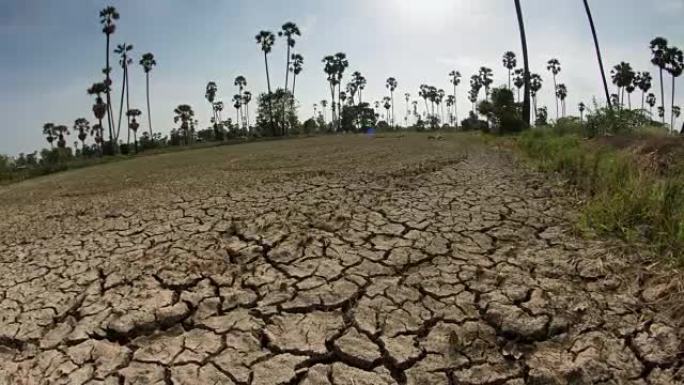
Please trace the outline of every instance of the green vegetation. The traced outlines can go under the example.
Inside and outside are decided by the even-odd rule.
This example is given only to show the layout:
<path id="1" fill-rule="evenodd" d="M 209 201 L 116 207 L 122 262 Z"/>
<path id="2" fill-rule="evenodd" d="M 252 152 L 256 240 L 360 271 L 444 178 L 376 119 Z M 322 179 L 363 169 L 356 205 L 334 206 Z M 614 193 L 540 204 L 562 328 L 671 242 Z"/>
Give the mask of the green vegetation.
<path id="1" fill-rule="evenodd" d="M 633 126 L 630 133 L 621 133 L 615 136 L 586 139 L 581 135 L 582 125 L 575 119 L 561 121 L 555 126 L 530 130 L 521 135 L 518 142 L 520 148 L 527 155 L 544 171 L 559 173 L 575 185 L 587 198 L 580 225 L 596 233 L 614 235 L 631 242 L 642 242 L 667 260 L 680 265 L 684 262 L 684 139 L 655 134 L 644 128 L 637 131 Z M 604 111 L 593 119 L 608 120 Z"/>

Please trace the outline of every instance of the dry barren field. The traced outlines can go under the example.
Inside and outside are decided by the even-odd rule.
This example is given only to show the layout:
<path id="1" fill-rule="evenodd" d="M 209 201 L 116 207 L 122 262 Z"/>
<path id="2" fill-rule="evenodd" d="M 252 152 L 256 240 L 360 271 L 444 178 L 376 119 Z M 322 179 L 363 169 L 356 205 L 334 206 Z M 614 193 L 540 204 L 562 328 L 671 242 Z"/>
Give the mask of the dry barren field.
<path id="1" fill-rule="evenodd" d="M 257 143 L 151 156 L 48 176 L 0 189 L 0 384 L 173 384 L 432 385 L 612 384 L 665 385 L 684 383 L 683 331 L 652 304 L 658 296 L 658 287 L 647 284 L 632 272 L 638 254 L 621 256 L 613 243 L 576 238 L 569 229 L 574 206 L 551 179 L 524 169 L 511 155 L 482 145 L 472 137 L 455 135 L 432 141 L 425 135 L 400 136 L 339 136 Z"/>

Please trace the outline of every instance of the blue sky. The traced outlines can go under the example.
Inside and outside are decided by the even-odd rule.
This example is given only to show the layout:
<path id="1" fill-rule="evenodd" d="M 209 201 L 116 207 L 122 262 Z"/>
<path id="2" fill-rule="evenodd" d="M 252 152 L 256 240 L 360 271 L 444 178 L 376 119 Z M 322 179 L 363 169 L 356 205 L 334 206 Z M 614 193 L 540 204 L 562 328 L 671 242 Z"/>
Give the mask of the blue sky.
<path id="1" fill-rule="evenodd" d="M 84 90 L 99 78 L 104 62 L 104 36 L 100 31 L 98 11 L 109 3 L 117 7 L 121 15 L 112 43 L 133 43 L 135 63 L 143 52 L 153 51 L 158 63 L 151 76 L 152 114 L 156 130 L 167 132 L 173 125 L 173 108 L 182 102 L 193 106 L 203 127 L 211 113 L 203 91 L 209 80 L 218 82 L 220 98 L 228 102 L 236 92 L 233 82 L 236 75 L 246 75 L 249 89 L 255 94 L 266 90 L 263 57 L 253 37 L 261 29 L 277 31 L 286 20 L 299 24 L 303 34 L 295 49 L 305 57 L 304 71 L 296 81 L 301 119 L 312 116 L 312 104 L 330 96 L 320 58 L 342 50 L 350 59 L 349 73 L 359 69 L 369 81 L 363 99 L 376 100 L 386 95 L 385 80 L 389 75 L 398 78 L 398 94 L 411 93 L 415 98 L 420 84 L 425 83 L 449 90 L 448 72 L 456 68 L 466 78 L 458 93 L 460 117 L 470 108 L 466 99 L 467 78 L 483 65 L 494 68 L 495 84 L 505 84 L 507 75 L 500 61 L 505 50 L 521 51 L 513 0 L 124 0 L 120 1 L 68 0 L 4 0 L 0 1 L 0 153 L 13 154 L 28 152 L 47 145 L 41 134 L 42 123 L 51 122 L 71 125 L 77 117 L 91 118 L 92 100 Z M 591 38 L 581 0 L 523 0 L 532 71 L 541 73 L 545 81 L 540 100 L 554 114 L 551 80 L 544 63 L 551 57 L 557 57 L 563 66 L 559 81 L 569 86 L 568 113 L 576 113 L 576 104 L 602 95 Z M 606 62 L 609 67 L 625 59 L 638 70 L 648 70 L 655 76 L 655 68 L 650 65 L 648 43 L 652 37 L 662 35 L 679 47 L 684 47 L 684 0 L 593 0 L 592 5 Z M 279 39 L 270 58 L 274 86 L 284 85 L 285 44 Z M 144 111 L 144 73 L 137 64 L 131 71 L 132 104 Z M 677 92 L 677 104 L 684 105 L 684 91 Z M 119 85 L 120 68 L 115 66 L 114 84 Z M 404 104 L 397 101 L 397 109 L 403 112 Z M 665 88 L 669 96 L 669 80 Z"/>

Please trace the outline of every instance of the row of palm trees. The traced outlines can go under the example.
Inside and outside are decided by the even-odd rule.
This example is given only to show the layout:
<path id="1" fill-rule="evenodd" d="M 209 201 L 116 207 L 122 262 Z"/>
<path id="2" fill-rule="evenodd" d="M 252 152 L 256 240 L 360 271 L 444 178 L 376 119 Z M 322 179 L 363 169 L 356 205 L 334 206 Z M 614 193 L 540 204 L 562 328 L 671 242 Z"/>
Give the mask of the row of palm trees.
<path id="1" fill-rule="evenodd" d="M 134 46 L 126 43 L 118 44 L 112 53 L 119 55 L 119 64 L 122 70 L 121 96 L 117 123 L 115 120 L 111 93 L 113 85 L 111 77 L 112 69 L 110 65 L 110 53 L 111 37 L 116 31 L 116 22 L 121 17 L 115 7 L 109 6 L 100 11 L 99 15 L 106 46 L 105 66 L 102 71 L 105 76 L 103 81 L 92 84 L 87 90 L 88 94 L 95 96 L 95 103 L 92 108 L 97 123 L 91 126 L 86 118 L 79 118 L 75 120 L 73 127 L 74 132 L 78 132 L 78 137 L 84 147 L 88 135 L 92 136 L 101 154 L 108 153 L 112 154 L 116 152 L 116 144 L 119 138 L 122 124 L 124 120 L 124 99 L 126 104 L 125 115 L 127 127 L 127 142 L 130 146 L 132 132 L 136 151 L 138 143 L 137 138 L 137 133 L 139 126 L 138 120 L 142 113 L 139 109 L 131 108 L 130 93 L 129 67 L 133 62 L 131 55 Z M 153 53 L 144 53 L 138 63 L 145 73 L 147 109 L 149 136 L 153 136 L 150 102 L 150 73 L 157 64 Z M 70 135 L 67 126 L 47 123 L 43 127 L 43 133 L 50 144 L 54 148 L 53 142 L 57 139 L 57 146 L 61 148 L 66 147 L 65 135 Z M 105 148 L 103 120 L 106 120 L 109 139 Z"/>

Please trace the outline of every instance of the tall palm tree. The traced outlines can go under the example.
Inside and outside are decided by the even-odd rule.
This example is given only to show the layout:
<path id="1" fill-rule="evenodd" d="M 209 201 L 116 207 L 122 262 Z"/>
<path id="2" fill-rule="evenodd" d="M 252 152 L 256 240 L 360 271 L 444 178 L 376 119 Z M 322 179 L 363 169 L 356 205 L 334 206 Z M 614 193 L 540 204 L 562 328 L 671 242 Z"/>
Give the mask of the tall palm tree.
<path id="1" fill-rule="evenodd" d="M 520 101 L 520 92 L 521 88 L 525 85 L 525 80 L 523 76 L 524 72 L 523 68 L 518 68 L 513 71 L 513 84 L 516 88 L 517 90 L 517 94 L 516 99 L 519 104 Z"/>
<path id="2" fill-rule="evenodd" d="M 252 93 L 249 91 L 244 91 L 242 95 L 242 103 L 244 106 L 244 116 L 246 123 L 246 127 L 249 131 L 250 126 L 249 107 L 249 105 L 252 99 Z"/>
<path id="3" fill-rule="evenodd" d="M 680 106 L 672 106 L 672 127 L 674 132 L 676 132 L 676 128 L 675 123 L 676 125 L 676 120 L 679 118 L 681 114 L 681 110 Z"/>
<path id="4" fill-rule="evenodd" d="M 392 107 L 391 115 L 390 119 L 391 121 L 390 123 L 393 127 L 396 123 L 395 124 L 394 105 L 394 100 L 393 95 L 398 85 L 398 84 L 397 80 L 393 77 L 389 77 L 386 82 L 386 87 L 388 88 L 390 92 L 390 96 Z"/>
<path id="5" fill-rule="evenodd" d="M 580 123 L 584 122 L 583 121 L 584 112 L 586 108 L 586 105 L 582 102 L 581 101 L 578 105 L 578 109 L 580 113 Z"/>
<path id="6" fill-rule="evenodd" d="M 362 91 L 364 90 L 367 83 L 366 79 L 359 71 L 355 71 L 352 75 L 352 83 L 354 83 L 357 90 L 358 90 L 359 96 L 359 104 L 363 103 L 362 102 Z"/>
<path id="7" fill-rule="evenodd" d="M 326 109 L 328 104 L 327 100 L 321 100 L 320 104 L 322 109 L 323 119 L 324 122 L 326 122 Z"/>
<path id="8" fill-rule="evenodd" d="M 583 0 L 585 8 L 587 14 L 591 29 L 596 52 L 600 71 L 604 88 L 607 106 L 612 109 L 611 103 L 606 76 L 604 69 L 600 47 L 595 26 L 590 8 L 587 0 Z"/>
<path id="9" fill-rule="evenodd" d="M 504 69 L 505 67 L 508 71 L 508 87 L 510 91 L 511 87 L 511 74 L 513 70 L 517 65 L 517 61 L 515 53 L 511 51 L 507 51 L 509 52 L 504 53 L 502 61 L 503 63 Z"/>
<path id="10" fill-rule="evenodd" d="M 555 58 L 553 58 L 548 61 L 547 65 L 547 69 L 553 74 L 554 88 L 554 92 L 556 103 L 556 113 L 557 111 L 556 117 L 558 120 L 559 116 L 559 101 L 557 95 L 558 89 L 557 80 L 557 76 L 561 71 L 561 66 L 559 60 Z"/>
<path id="11" fill-rule="evenodd" d="M 102 124 L 103 119 L 107 113 L 107 106 L 102 99 L 102 94 L 107 92 L 108 87 L 104 81 L 99 83 L 95 83 L 86 91 L 90 95 L 95 95 L 96 99 L 95 103 L 92 108 L 93 113 L 98 120 L 98 124 L 93 126 L 93 127 L 97 126 L 97 128 L 99 135 L 95 135 L 96 141 L 100 146 L 101 155 L 103 155 L 103 132 L 104 128 Z"/>
<path id="12" fill-rule="evenodd" d="M 557 93 L 557 98 L 560 100 L 562 108 L 562 117 L 565 117 L 566 111 L 566 109 L 565 100 L 568 94 L 567 88 L 566 85 L 561 83 L 562 84 L 558 84 L 556 95 Z"/>
<path id="13" fill-rule="evenodd" d="M 456 122 L 456 127 L 458 127 L 458 117 L 457 94 L 456 90 L 461 81 L 461 73 L 458 71 L 452 70 L 449 74 L 450 78 L 450 82 L 453 86 L 453 91 L 454 101 L 453 105 L 454 113 L 454 118 Z"/>
<path id="14" fill-rule="evenodd" d="M 651 89 L 652 85 L 652 78 L 649 72 L 638 72 L 635 77 L 634 84 L 642 91 L 641 104 L 641 110 L 644 110 L 645 106 L 645 96 L 647 92 Z"/>
<path id="15" fill-rule="evenodd" d="M 100 11 L 100 22 L 103 27 L 102 31 L 106 36 L 106 65 L 103 71 L 105 73 L 106 77 L 105 83 L 107 87 L 106 95 L 108 124 L 109 130 L 109 142 L 111 152 L 115 151 L 113 128 L 114 125 L 113 118 L 111 96 L 111 87 L 112 83 L 110 75 L 111 71 L 111 68 L 109 60 L 110 46 L 110 37 L 115 32 L 116 28 L 114 21 L 119 19 L 120 16 L 115 7 L 109 6 Z"/>
<path id="16" fill-rule="evenodd" d="M 406 110 L 405 123 L 405 127 L 408 128 L 408 120 L 410 113 L 409 107 L 410 95 L 411 97 L 410 93 L 406 93 L 404 94 L 406 105 Z"/>
<path id="17" fill-rule="evenodd" d="M 439 89 L 437 92 L 436 99 L 435 97 L 436 103 L 437 105 L 440 110 L 440 120 L 443 124 L 444 118 L 443 103 L 446 93 L 443 89 Z"/>
<path id="18" fill-rule="evenodd" d="M 191 129 L 191 125 L 193 124 L 194 112 L 191 106 L 184 104 L 177 106 L 174 112 L 177 115 L 173 117 L 175 123 L 181 122 L 180 130 L 184 132 L 185 136 L 185 145 L 189 144 L 189 136 Z"/>
<path id="19" fill-rule="evenodd" d="M 129 93 L 128 82 L 128 65 L 132 63 L 132 60 L 128 57 L 128 53 L 133 49 L 133 46 L 129 44 L 124 43 L 117 46 L 114 52 L 120 56 L 119 64 L 121 65 L 123 72 L 123 77 L 122 86 L 120 107 L 118 124 L 117 131 L 115 138 L 118 139 L 120 132 L 121 127 L 122 119 L 124 97 L 125 95 L 126 99 L 127 111 L 130 107 Z M 130 118 L 127 116 L 128 123 L 130 123 Z M 128 137 L 130 142 L 130 130 Z"/>
<path id="20" fill-rule="evenodd" d="M 335 100 L 335 95 L 336 87 L 339 83 L 338 76 L 338 72 L 336 68 L 335 55 L 328 55 L 323 58 L 324 67 L 324 71 L 327 75 L 327 79 L 330 87 L 331 95 L 331 121 L 334 125 L 336 119 L 335 114 L 336 109 Z"/>
<path id="21" fill-rule="evenodd" d="M 341 89 L 341 85 L 344 72 L 349 65 L 346 54 L 340 52 L 333 55 L 329 55 L 323 58 L 324 67 L 324 71 L 328 76 L 328 80 L 331 90 L 331 105 L 332 115 L 331 120 L 333 123 L 337 122 L 337 130 L 339 130 L 341 123 L 339 117 L 342 109 L 341 98 L 342 93 Z M 335 101 L 335 91 L 337 87 L 338 104 Z M 337 107 L 339 107 L 338 115 L 336 116 Z"/>
<path id="22" fill-rule="evenodd" d="M 651 63 L 659 68 L 660 83 L 661 97 L 661 107 L 664 111 L 665 96 L 664 95 L 664 87 L 663 72 L 666 68 L 667 62 L 666 52 L 668 47 L 668 42 L 665 38 L 659 37 L 655 37 L 650 43 L 650 47 L 652 55 Z M 665 124 L 664 115 L 662 117 L 662 123 Z"/>
<path id="23" fill-rule="evenodd" d="M 239 129 L 240 123 L 244 121 L 244 116 L 243 118 L 242 113 L 243 99 L 241 94 L 235 94 L 232 99 L 233 103 L 233 106 L 236 110 L 236 124 Z"/>
<path id="24" fill-rule="evenodd" d="M 261 48 L 264 54 L 264 58 L 267 82 L 268 96 L 268 100 L 269 114 L 271 122 L 271 128 L 274 133 L 277 134 L 275 131 L 276 129 L 274 122 L 271 98 L 272 91 L 271 88 L 268 60 L 268 55 L 272 50 L 273 46 L 275 43 L 275 36 L 272 32 L 261 30 L 255 37 L 257 43 Z"/>
<path id="25" fill-rule="evenodd" d="M 620 107 L 624 106 L 624 94 L 627 88 L 631 86 L 635 78 L 636 74 L 633 70 L 630 64 L 625 62 L 621 62 L 621 63 L 615 66 L 611 72 L 612 81 L 618 88 L 618 93 L 620 96 Z"/>
<path id="26" fill-rule="evenodd" d="M 524 75 L 525 85 L 523 109 L 523 119 L 529 127 L 530 125 L 530 103 L 531 91 L 530 78 L 529 74 L 531 74 L 529 67 L 528 49 L 524 24 L 524 19 L 520 2 L 520 0 L 515 0 L 515 4 L 520 33 L 524 65 Z"/>
<path id="27" fill-rule="evenodd" d="M 476 104 L 479 93 L 482 87 L 482 84 L 480 76 L 476 74 L 477 75 L 472 75 L 470 81 L 471 90 L 470 91 L 470 95 L 469 99 L 473 105 L 473 111 L 476 111 Z"/>
<path id="28" fill-rule="evenodd" d="M 42 131 L 51 147 L 51 149 L 55 147 L 53 143 L 56 137 L 56 134 L 54 129 L 56 124 L 52 123 L 46 123 L 43 125 L 43 129 Z"/>
<path id="29" fill-rule="evenodd" d="M 288 22 L 283 24 L 280 31 L 278 32 L 278 36 L 286 38 L 287 50 L 286 61 L 286 66 L 285 89 L 288 90 L 290 66 L 291 54 L 291 49 L 295 47 L 296 41 L 294 37 L 301 36 L 301 32 L 296 24 L 292 22 Z"/>
<path id="30" fill-rule="evenodd" d="M 247 85 L 247 81 L 245 77 L 241 75 L 238 75 L 234 80 L 234 85 L 239 88 L 238 89 L 238 95 L 242 95 Z M 243 121 L 244 121 L 244 117 L 246 115 L 244 109 L 245 107 L 243 102 L 239 103 L 241 109 L 240 114 L 243 118 Z M 238 126 L 240 125 L 240 121 L 235 121 Z M 270 102 L 270 97 L 269 99 L 269 104 Z M 244 126 L 244 122 L 243 123 L 243 127 Z"/>
<path id="31" fill-rule="evenodd" d="M 217 85 L 213 80 L 207 83 L 205 90 L 205 97 L 210 105 L 212 110 L 212 119 L 214 128 L 216 128 L 218 124 L 219 120 L 217 116 L 217 112 L 214 106 L 216 95 L 218 90 Z"/>
<path id="32" fill-rule="evenodd" d="M 391 98 L 387 96 L 386 96 L 382 98 L 384 99 L 383 100 L 382 104 L 386 111 L 385 117 L 385 121 L 389 123 L 390 117 L 390 108 L 392 107 Z"/>
<path id="33" fill-rule="evenodd" d="M 530 95 L 532 99 L 534 109 L 535 121 L 537 116 L 537 93 L 541 90 L 543 85 L 543 81 L 540 75 L 535 73 L 531 73 L 529 77 L 530 89 Z"/>
<path id="34" fill-rule="evenodd" d="M 672 85 L 671 90 L 672 94 L 671 99 L 671 108 L 674 108 L 675 98 L 675 81 L 677 77 L 681 76 L 684 69 L 684 54 L 680 48 L 674 47 L 669 47 L 666 51 L 666 62 L 667 60 L 666 68 L 667 72 L 672 76 Z M 674 122 L 675 121 L 674 112 L 672 112 L 671 117 L 671 127 L 672 131 L 675 131 Z"/>
<path id="35" fill-rule="evenodd" d="M 138 153 L 137 132 L 139 125 L 137 121 L 137 117 L 141 116 L 141 111 L 138 109 L 127 109 L 127 115 L 130 119 L 129 120 L 129 131 L 132 131 L 134 136 L 134 149 L 135 153 Z"/>
<path id="36" fill-rule="evenodd" d="M 66 148 L 66 140 L 65 135 L 69 135 L 68 127 L 64 125 L 58 125 L 53 127 L 53 129 L 57 137 L 57 144 L 58 148 Z"/>
<path id="37" fill-rule="evenodd" d="M 74 132 L 78 132 L 78 138 L 81 142 L 82 154 L 83 156 L 83 149 L 85 149 L 85 140 L 87 139 L 88 133 L 91 129 L 90 130 L 90 125 L 87 119 L 83 118 L 79 118 L 75 120 L 73 128 Z"/>
<path id="38" fill-rule="evenodd" d="M 452 127 L 454 123 L 454 115 L 452 111 L 455 102 L 455 98 L 454 95 L 448 95 L 446 99 L 447 112 L 448 112 L 449 119 L 449 123 Z"/>
<path id="39" fill-rule="evenodd" d="M 145 73 L 146 79 L 146 96 L 148 116 L 148 125 L 150 137 L 151 139 L 153 136 L 153 132 L 151 118 L 150 99 L 149 74 L 153 68 L 157 64 L 153 54 L 151 53 L 144 53 L 139 63 L 143 68 Z"/>
<path id="40" fill-rule="evenodd" d="M 294 54 L 291 56 L 292 62 L 291 70 L 293 73 L 293 81 L 292 90 L 293 102 L 294 100 L 296 81 L 297 76 L 303 71 L 303 67 L 304 61 L 303 56 L 300 54 Z"/>
<path id="41" fill-rule="evenodd" d="M 491 85 L 493 82 L 493 71 L 489 68 L 483 66 L 483 67 L 480 68 L 479 73 L 480 81 L 485 90 L 485 100 L 489 100 L 489 89 Z"/>
<path id="42" fill-rule="evenodd" d="M 653 116 L 652 111 L 653 113 L 653 108 L 655 105 L 657 101 L 656 102 L 656 97 L 653 93 L 649 93 L 646 98 L 646 102 L 649 107 L 649 112 L 651 116 Z"/>

